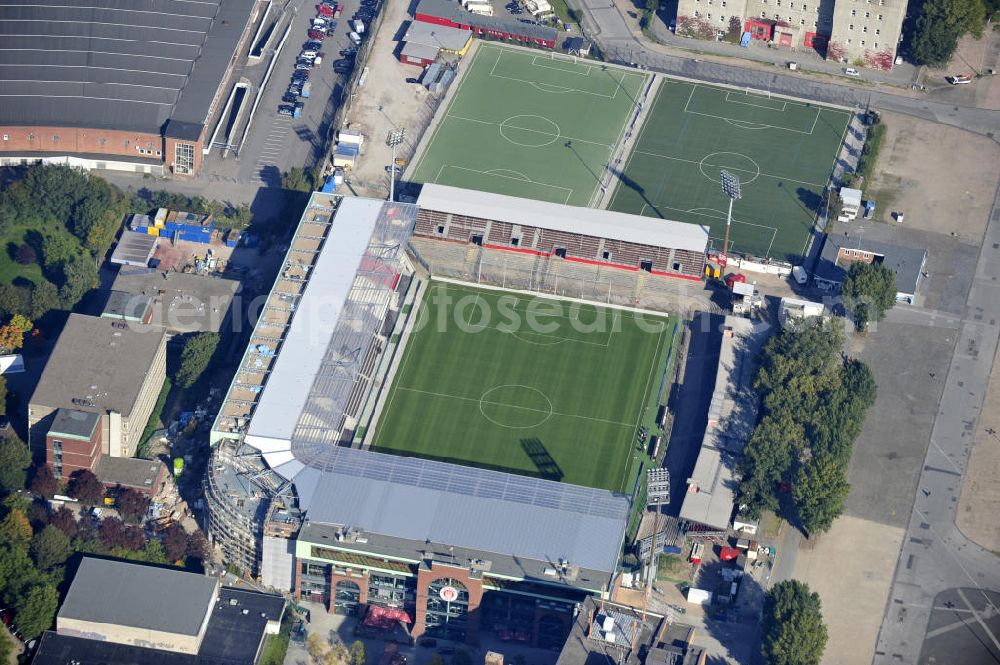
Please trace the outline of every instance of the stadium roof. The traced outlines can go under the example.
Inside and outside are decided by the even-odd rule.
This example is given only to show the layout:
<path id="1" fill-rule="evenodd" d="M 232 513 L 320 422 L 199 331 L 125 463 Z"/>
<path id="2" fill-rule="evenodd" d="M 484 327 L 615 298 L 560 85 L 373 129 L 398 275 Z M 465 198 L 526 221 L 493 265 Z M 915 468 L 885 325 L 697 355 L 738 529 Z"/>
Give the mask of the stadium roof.
<path id="1" fill-rule="evenodd" d="M 330 447 L 324 474 L 290 463 L 275 470 L 282 475 L 295 473 L 296 490 L 311 522 L 349 526 L 422 543 L 434 542 L 550 563 L 565 559 L 580 567 L 603 572 L 614 571 L 629 511 L 629 498 L 603 490 L 455 464 L 341 447 Z"/>
<path id="2" fill-rule="evenodd" d="M 140 5 L 123 5 L 115 0 L 91 0 L 84 5 L 62 4 L 0 4 L 0 125 L 106 128 L 159 134 L 170 119 L 184 138 L 196 137 L 206 120 L 208 109 L 223 78 L 256 3 L 252 0 L 148 0 Z"/>
<path id="3" fill-rule="evenodd" d="M 60 618 L 162 631 L 176 634 L 197 635 L 210 609 L 212 600 L 216 593 L 217 579 L 175 568 L 163 568 L 121 561 L 84 557 L 74 577 L 69 590 L 57 617 L 57 629 Z"/>
<path id="4" fill-rule="evenodd" d="M 117 412 L 128 418 L 144 380 L 165 337 L 165 332 L 162 328 L 79 314 L 70 314 L 49 358 L 30 401 L 31 405 Z"/>
<path id="5" fill-rule="evenodd" d="M 298 303 L 293 320 L 257 405 L 246 436 L 246 441 L 264 452 L 287 450 L 300 419 L 308 407 L 317 411 L 328 411 L 330 407 L 324 407 L 323 382 L 335 368 L 328 355 L 338 354 L 342 349 L 330 348 L 336 326 L 351 293 L 374 231 L 382 216 L 385 200 L 345 198 L 341 202 L 323 248 L 311 269 L 308 283 Z M 334 429 L 338 426 L 332 422 L 343 414 L 331 414 L 326 428 Z M 319 393 L 316 400 L 309 403 L 315 383 Z"/>
<path id="6" fill-rule="evenodd" d="M 612 211 L 571 206 L 464 189 L 426 182 L 422 187 L 417 203 L 419 207 L 424 209 L 546 229 L 647 245 L 701 252 L 705 252 L 708 242 L 708 227 L 699 225 L 645 217 Z"/>

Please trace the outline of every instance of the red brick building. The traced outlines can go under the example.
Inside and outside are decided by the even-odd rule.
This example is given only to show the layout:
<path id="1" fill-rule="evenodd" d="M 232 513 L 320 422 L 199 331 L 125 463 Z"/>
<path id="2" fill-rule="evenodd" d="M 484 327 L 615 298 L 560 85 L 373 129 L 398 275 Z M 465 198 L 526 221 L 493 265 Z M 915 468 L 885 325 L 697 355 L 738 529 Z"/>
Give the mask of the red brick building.
<path id="1" fill-rule="evenodd" d="M 76 471 L 83 469 L 94 471 L 102 452 L 102 431 L 100 414 L 81 411 L 64 408 L 60 408 L 56 413 L 45 439 L 46 462 L 51 465 L 57 478 L 67 478 Z"/>

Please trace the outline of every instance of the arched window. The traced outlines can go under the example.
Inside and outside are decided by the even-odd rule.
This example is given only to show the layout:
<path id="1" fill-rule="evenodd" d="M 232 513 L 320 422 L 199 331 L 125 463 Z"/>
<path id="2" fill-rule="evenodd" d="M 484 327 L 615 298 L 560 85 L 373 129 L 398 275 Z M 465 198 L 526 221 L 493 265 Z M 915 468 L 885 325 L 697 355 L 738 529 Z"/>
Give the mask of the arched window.
<path id="1" fill-rule="evenodd" d="M 428 634 L 452 640 L 465 641 L 469 597 L 468 590 L 462 582 L 448 578 L 440 578 L 435 580 L 429 585 L 426 612 L 426 629 Z"/>

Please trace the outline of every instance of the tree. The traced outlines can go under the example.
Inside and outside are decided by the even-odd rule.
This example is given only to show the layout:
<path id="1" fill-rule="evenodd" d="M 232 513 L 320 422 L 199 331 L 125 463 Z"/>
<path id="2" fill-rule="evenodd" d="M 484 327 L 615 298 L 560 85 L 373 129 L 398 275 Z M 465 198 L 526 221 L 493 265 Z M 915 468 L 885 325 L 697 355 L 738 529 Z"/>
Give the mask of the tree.
<path id="1" fill-rule="evenodd" d="M 44 631 L 51 627 L 58 604 L 58 595 L 55 587 L 51 582 L 43 581 L 29 586 L 24 593 L 15 598 L 14 605 L 17 616 L 17 624 L 25 639 L 29 641 L 38 637 Z"/>
<path id="2" fill-rule="evenodd" d="M 47 280 L 42 280 L 30 291 L 30 307 L 29 309 L 32 319 L 37 320 L 50 311 L 57 310 L 61 307 L 61 303 L 58 290 L 55 285 Z"/>
<path id="3" fill-rule="evenodd" d="M 211 546 L 204 532 L 200 530 L 196 530 L 190 537 L 187 546 L 186 556 L 197 560 L 201 562 L 211 558 L 212 551 Z"/>
<path id="4" fill-rule="evenodd" d="M 106 550 L 111 550 L 117 547 L 125 548 L 127 540 L 124 523 L 118 518 L 113 516 L 102 518 L 98 531 L 101 542 L 103 546 Z"/>
<path id="5" fill-rule="evenodd" d="M 74 472 L 70 478 L 67 489 L 69 496 L 76 499 L 86 506 L 92 506 L 97 505 L 103 502 L 104 494 L 104 487 L 93 473 L 87 469 L 81 469 Z"/>
<path id="6" fill-rule="evenodd" d="M 910 42 L 910 51 L 917 64 L 944 65 L 952 58 L 961 37 L 970 32 L 978 38 L 982 36 L 986 18 L 986 7 L 982 0 L 924 0 L 915 21 Z"/>
<path id="7" fill-rule="evenodd" d="M 885 313 L 895 305 L 897 292 L 895 271 L 881 264 L 872 264 L 861 261 L 855 261 L 851 265 L 842 288 L 842 293 L 851 309 L 857 330 L 864 330 L 870 322 L 881 320 Z"/>
<path id="8" fill-rule="evenodd" d="M 3 315 L 12 316 L 15 314 L 28 311 L 30 299 L 30 291 L 27 287 L 14 285 L 7 283 L 0 283 L 0 311 Z"/>
<path id="9" fill-rule="evenodd" d="M 31 539 L 30 552 L 39 568 L 43 570 L 48 570 L 64 563 L 73 552 L 69 538 L 58 528 L 49 524 Z"/>
<path id="10" fill-rule="evenodd" d="M 47 499 L 51 499 L 58 491 L 58 482 L 50 466 L 46 464 L 41 464 L 36 469 L 30 485 L 30 490 L 35 494 L 42 496 Z"/>
<path id="11" fill-rule="evenodd" d="M 17 249 L 15 259 L 20 265 L 29 265 L 35 263 L 37 259 L 37 254 L 31 246 L 27 244 L 22 244 Z"/>
<path id="12" fill-rule="evenodd" d="M 183 558 L 187 550 L 188 540 L 188 535 L 180 525 L 175 524 L 164 530 L 162 539 L 164 551 L 168 561 L 174 562 Z"/>
<path id="13" fill-rule="evenodd" d="M 144 493 L 132 488 L 119 488 L 117 502 L 117 509 L 123 520 L 127 523 L 138 523 L 149 510 L 150 500 Z"/>
<path id="14" fill-rule="evenodd" d="M 22 348 L 23 344 L 24 334 L 31 330 L 33 325 L 31 321 L 21 314 L 15 314 L 7 324 L 0 327 L 0 353 L 11 353 L 16 350 Z"/>
<path id="15" fill-rule="evenodd" d="M 11 510 L 0 522 L 0 538 L 12 543 L 24 545 L 28 543 L 32 537 L 32 531 L 30 523 L 25 513 L 20 510 Z"/>
<path id="16" fill-rule="evenodd" d="M 306 650 L 313 659 L 320 661 L 325 656 L 329 649 L 327 645 L 319 633 L 314 632 L 309 634 L 306 640 Z"/>
<path id="17" fill-rule="evenodd" d="M 10 492 L 23 489 L 26 481 L 26 471 L 31 463 L 31 455 L 26 445 L 16 437 L 11 436 L 0 439 L 0 489 Z"/>
<path id="18" fill-rule="evenodd" d="M 50 525 L 54 526 L 59 529 L 70 539 L 74 538 L 77 534 L 78 530 L 78 526 L 76 518 L 71 510 L 65 506 L 61 506 L 50 516 Z"/>
<path id="19" fill-rule="evenodd" d="M 42 238 L 42 253 L 44 266 L 49 271 L 76 258 L 80 253 L 80 244 L 73 236 L 60 230 L 58 232 L 48 233 Z"/>
<path id="20" fill-rule="evenodd" d="M 92 258 L 88 255 L 78 256 L 71 261 L 63 264 L 63 284 L 60 290 L 60 298 L 64 309 L 72 309 L 88 291 L 98 286 L 99 281 L 97 269 Z"/>
<path id="21" fill-rule="evenodd" d="M 836 517 L 842 513 L 844 504 L 849 488 L 846 478 L 847 469 L 845 463 L 829 454 L 821 454 L 813 457 L 800 467 L 795 479 L 793 495 L 800 520 L 804 529 L 811 534 L 828 530 Z"/>
<path id="22" fill-rule="evenodd" d="M 294 167 L 281 174 L 281 185 L 282 189 L 304 192 L 309 192 L 314 189 L 313 184 L 310 180 L 308 172 L 300 167 Z"/>
<path id="23" fill-rule="evenodd" d="M 175 375 L 175 382 L 182 388 L 190 388 L 196 383 L 209 364 L 219 342 L 219 334 L 212 332 L 203 332 L 192 336 L 185 343 L 181 354 L 179 367 Z"/>
<path id="24" fill-rule="evenodd" d="M 137 551 L 143 550 L 147 542 L 143 528 L 136 525 L 125 526 L 124 541 L 124 547 L 130 550 Z"/>
<path id="25" fill-rule="evenodd" d="M 794 580 L 788 580 L 777 583 L 765 596 L 762 618 L 762 637 L 761 650 L 765 660 L 770 665 L 819 665 L 827 642 L 827 629 L 823 622 L 819 594 L 811 592 L 807 584 Z"/>
<path id="26" fill-rule="evenodd" d="M 350 647 L 349 660 L 349 665 L 367 665 L 367 656 L 364 643 L 360 640 L 355 640 Z"/>

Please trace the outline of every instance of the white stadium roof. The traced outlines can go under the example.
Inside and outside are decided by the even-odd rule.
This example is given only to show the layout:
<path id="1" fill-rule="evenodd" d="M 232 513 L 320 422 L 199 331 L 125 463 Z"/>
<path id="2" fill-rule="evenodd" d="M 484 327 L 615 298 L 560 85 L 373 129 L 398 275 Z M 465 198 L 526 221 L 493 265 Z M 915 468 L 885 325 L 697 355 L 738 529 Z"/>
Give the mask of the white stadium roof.
<path id="1" fill-rule="evenodd" d="M 417 203 L 420 208 L 439 212 L 456 214 L 545 229 L 654 246 L 701 252 L 706 250 L 708 242 L 708 227 L 699 225 L 640 216 L 606 210 L 578 207 L 463 189 L 431 183 L 423 184 Z"/>

